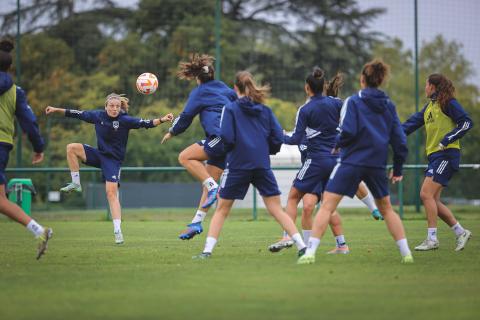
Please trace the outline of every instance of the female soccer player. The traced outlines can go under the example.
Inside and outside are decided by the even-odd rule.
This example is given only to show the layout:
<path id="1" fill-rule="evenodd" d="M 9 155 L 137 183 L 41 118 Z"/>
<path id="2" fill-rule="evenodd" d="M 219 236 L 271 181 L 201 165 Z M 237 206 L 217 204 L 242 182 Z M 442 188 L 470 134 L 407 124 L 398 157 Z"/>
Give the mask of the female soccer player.
<path id="1" fill-rule="evenodd" d="M 45 111 L 47 115 L 59 113 L 67 117 L 76 118 L 95 125 L 98 149 L 85 144 L 73 143 L 67 145 L 67 161 L 71 172 L 72 182 L 59 190 L 66 193 L 73 192 L 81 192 L 79 168 L 79 159 L 86 165 L 100 168 L 106 185 L 106 194 L 109 205 L 114 227 L 115 244 L 123 244 L 124 240 L 121 228 L 121 208 L 118 196 L 118 186 L 120 179 L 121 166 L 125 156 L 129 130 L 134 129 L 155 127 L 162 123 L 174 120 L 171 112 L 160 119 L 146 120 L 132 117 L 127 114 L 129 106 L 127 97 L 113 93 L 106 97 L 104 110 L 81 111 L 69 109 L 65 109 L 48 106 Z"/>
<path id="2" fill-rule="evenodd" d="M 307 144 L 303 149 L 307 154 L 290 190 L 286 210 L 287 214 L 295 221 L 297 214 L 297 206 L 303 197 L 302 225 L 304 241 L 308 241 L 313 222 L 313 214 L 316 204 L 320 201 L 322 193 L 332 169 L 335 165 L 337 156 L 331 153 L 334 144 L 340 117 L 342 101 L 337 98 L 339 89 L 343 83 L 343 78 L 339 73 L 330 81 L 325 81 L 325 72 L 316 66 L 312 73 L 308 75 L 305 81 L 305 91 L 308 97 L 307 103 L 298 109 L 295 131 L 292 136 L 285 135 L 284 140 L 285 144 Z M 332 217 L 332 231 L 336 239 L 336 248 L 329 253 L 350 253 L 343 232 L 339 215 L 335 213 Z M 381 217 L 368 190 L 364 185 L 360 183 L 357 196 L 374 207 L 372 214 L 377 220 Z M 284 232 L 284 239 L 269 246 L 270 252 L 276 252 L 294 245 Z"/>
<path id="3" fill-rule="evenodd" d="M 258 87 L 248 71 L 240 71 L 236 76 L 234 88 L 238 95 L 238 100 L 225 106 L 222 114 L 221 127 L 220 133 L 227 151 L 227 166 L 222 178 L 219 203 L 211 221 L 207 239 L 203 252 L 194 258 L 209 258 L 216 243 L 225 220 L 231 209 L 235 199 L 243 199 L 251 183 L 258 189 L 270 214 L 279 222 L 295 242 L 300 255 L 304 253 L 305 245 L 293 222 L 283 210 L 281 206 L 278 186 L 270 166 L 269 154 L 274 154 L 278 152 L 283 142 L 283 131 L 270 108 L 263 104 L 270 87 Z"/>
<path id="4" fill-rule="evenodd" d="M 189 146 L 179 154 L 179 162 L 194 177 L 201 181 L 203 186 L 203 192 L 198 209 L 192 221 L 180 235 L 179 239 L 188 240 L 203 232 L 202 222 L 206 216 L 209 208 L 217 199 L 218 187 L 217 182 L 225 167 L 225 157 L 222 140 L 219 133 L 220 127 L 220 119 L 223 106 L 237 99 L 234 91 L 221 81 L 215 80 L 215 71 L 213 67 L 214 58 L 208 55 L 193 54 L 189 62 L 180 62 L 177 76 L 181 79 L 191 80 L 195 79 L 198 85 L 190 94 L 184 110 L 174 122 L 168 133 L 164 136 L 162 143 L 173 137 L 182 133 L 189 127 L 196 115 L 200 113 L 200 121 L 205 133 L 205 139 Z"/>
<path id="5" fill-rule="evenodd" d="M 392 182 L 399 182 L 402 178 L 402 167 L 408 151 L 406 144 L 406 137 L 403 131 L 394 106 L 386 94 L 378 89 L 388 74 L 389 67 L 380 60 L 374 60 L 364 65 L 360 78 L 361 89 L 359 93 L 348 98 L 342 108 L 340 127 L 341 132 L 336 139 L 335 150 L 341 149 L 340 159 L 331 174 L 323 195 L 323 202 L 315 218 L 312 232 L 305 255 L 299 258 L 298 263 L 303 264 L 314 263 L 316 250 L 332 216 L 344 195 L 353 197 L 360 181 L 364 181 L 372 193 L 389 229 L 399 248 L 403 263 L 412 263 L 413 259 L 406 239 L 402 222 L 391 206 L 388 188 L 388 181 L 385 171 L 388 152 L 388 144 L 392 145 L 394 156 Z"/>
<path id="6" fill-rule="evenodd" d="M 420 196 L 424 205 L 428 222 L 427 239 L 414 249 L 422 252 L 439 248 L 439 242 L 437 236 L 437 215 L 450 227 L 456 236 L 456 246 L 455 251 L 463 250 L 471 236 L 471 232 L 463 228 L 455 218 L 449 208 L 442 203 L 440 198 L 443 188 L 447 186 L 454 173 L 459 170 L 460 156 L 460 140 L 473 125 L 472 121 L 462 107 L 454 97 L 455 89 L 451 81 L 441 74 L 432 74 L 426 79 L 425 94 L 430 100 L 421 111 L 411 116 L 403 125 L 406 135 L 410 134 L 419 128 L 425 125 L 426 133 L 426 151 L 428 158 L 428 167 L 425 173 L 425 178 L 420 192 Z"/>
<path id="7" fill-rule="evenodd" d="M 14 118 L 16 117 L 22 129 L 27 135 L 33 147 L 34 152 L 32 162 L 32 164 L 39 164 L 43 159 L 44 142 L 40 134 L 35 115 L 27 103 L 26 94 L 22 89 L 14 84 L 12 79 L 8 73 L 12 63 L 11 51 L 15 48 L 12 41 L 5 39 L 0 42 L 0 212 L 15 221 L 25 226 L 39 241 L 37 256 L 37 260 L 44 254 L 47 248 L 47 244 L 53 233 L 52 228 L 45 228 L 32 219 L 17 205 L 9 201 L 6 197 L 5 185 L 7 181 L 5 174 L 5 169 L 7 165 L 10 152 L 13 146 L 14 128 Z"/>

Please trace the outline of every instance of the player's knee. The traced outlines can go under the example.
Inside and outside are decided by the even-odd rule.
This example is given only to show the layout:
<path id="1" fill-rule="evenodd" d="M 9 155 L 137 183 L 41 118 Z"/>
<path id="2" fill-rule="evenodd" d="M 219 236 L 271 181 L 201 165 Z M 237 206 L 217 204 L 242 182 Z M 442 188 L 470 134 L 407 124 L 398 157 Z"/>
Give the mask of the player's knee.
<path id="1" fill-rule="evenodd" d="M 422 201 L 427 201 L 435 198 L 433 196 L 430 192 L 427 192 L 423 190 L 421 190 L 420 193 L 420 197 Z"/>
<path id="2" fill-rule="evenodd" d="M 307 216 L 311 216 L 312 215 L 314 210 L 315 210 L 315 204 L 312 202 L 307 202 L 303 204 L 303 214 Z"/>
<path id="3" fill-rule="evenodd" d="M 71 144 L 67 144 L 66 149 L 67 153 L 73 153 L 75 150 L 75 143 L 69 143 Z"/>
<path id="4" fill-rule="evenodd" d="M 178 159 L 179 163 L 183 166 L 187 163 L 188 159 L 188 158 L 184 152 L 181 152 L 178 157 Z"/>
<path id="5" fill-rule="evenodd" d="M 108 200 L 113 200 L 117 198 L 117 191 L 115 190 L 108 190 L 107 189 L 106 194 Z"/>

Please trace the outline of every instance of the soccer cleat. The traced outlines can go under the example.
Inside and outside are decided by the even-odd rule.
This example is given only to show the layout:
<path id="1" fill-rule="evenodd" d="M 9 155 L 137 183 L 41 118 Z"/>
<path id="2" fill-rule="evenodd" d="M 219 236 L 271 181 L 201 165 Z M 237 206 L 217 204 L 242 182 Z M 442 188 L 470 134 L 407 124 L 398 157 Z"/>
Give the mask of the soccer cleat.
<path id="1" fill-rule="evenodd" d="M 201 207 L 204 209 L 208 208 L 214 204 L 217 200 L 217 196 L 219 189 L 220 188 L 216 187 L 208 191 L 207 198 Z"/>
<path id="2" fill-rule="evenodd" d="M 468 230 L 465 229 L 464 233 L 460 235 L 456 238 L 456 246 L 455 251 L 458 251 L 456 252 L 463 250 L 468 241 L 471 237 L 472 233 Z"/>
<path id="3" fill-rule="evenodd" d="M 82 188 L 81 185 L 76 183 L 70 182 L 64 187 L 60 189 L 60 191 L 65 193 L 78 192 L 82 192 Z"/>
<path id="4" fill-rule="evenodd" d="M 401 262 L 403 264 L 410 264 L 414 263 L 414 260 L 412 255 L 410 254 L 407 255 L 402 257 Z"/>
<path id="5" fill-rule="evenodd" d="M 382 215 L 378 209 L 374 209 L 371 213 L 372 217 L 376 220 L 384 220 L 384 219 Z"/>
<path id="6" fill-rule="evenodd" d="M 212 254 L 213 253 L 207 252 L 203 252 L 200 254 L 192 257 L 192 259 L 197 260 L 205 260 L 210 258 Z"/>
<path id="7" fill-rule="evenodd" d="M 435 250 L 439 248 L 439 242 L 438 240 L 434 241 L 432 240 L 426 239 L 419 245 L 414 248 L 417 251 L 424 251 Z"/>
<path id="8" fill-rule="evenodd" d="M 39 241 L 36 259 L 39 260 L 44 253 L 46 252 L 48 245 L 48 241 L 52 238 L 53 234 L 53 230 L 50 228 L 45 228 L 45 229 L 42 235 L 41 235 L 37 238 Z"/>
<path id="9" fill-rule="evenodd" d="M 115 242 L 117 244 L 123 244 L 124 242 L 123 234 L 120 232 L 114 232 Z"/>
<path id="10" fill-rule="evenodd" d="M 346 245 L 339 247 L 335 247 L 335 248 L 327 252 L 327 254 L 348 254 L 350 253 L 349 248 L 347 245 Z"/>
<path id="11" fill-rule="evenodd" d="M 297 263 L 297 264 L 301 265 L 306 264 L 311 264 L 315 263 L 315 256 L 313 255 L 308 255 L 304 254 L 304 255 L 298 258 Z"/>
<path id="12" fill-rule="evenodd" d="M 181 235 L 180 233 L 179 239 L 184 240 L 188 240 L 192 239 L 195 235 L 200 234 L 203 232 L 203 228 L 200 221 L 195 223 L 192 223 L 186 226 L 188 227 Z"/>
<path id="13" fill-rule="evenodd" d="M 299 250 L 298 249 L 297 256 L 298 258 L 299 256 L 299 258 L 303 256 L 304 255 L 305 255 L 307 247 L 305 247 L 303 248 Z"/>
<path id="14" fill-rule="evenodd" d="M 269 246 L 268 249 L 270 252 L 275 253 L 280 251 L 283 249 L 292 247 L 294 245 L 294 241 L 290 238 L 288 237 L 284 237 L 279 241 Z"/>

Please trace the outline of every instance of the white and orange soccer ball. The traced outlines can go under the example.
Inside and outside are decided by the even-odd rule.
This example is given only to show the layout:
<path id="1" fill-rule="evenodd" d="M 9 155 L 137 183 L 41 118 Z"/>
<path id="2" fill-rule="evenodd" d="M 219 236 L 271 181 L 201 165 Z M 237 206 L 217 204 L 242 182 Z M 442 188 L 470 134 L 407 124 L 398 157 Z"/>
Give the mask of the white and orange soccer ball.
<path id="1" fill-rule="evenodd" d="M 137 78 L 136 83 L 137 90 L 141 93 L 147 95 L 152 94 L 156 91 L 158 86 L 158 82 L 157 78 L 154 74 L 150 73 L 143 73 Z"/>

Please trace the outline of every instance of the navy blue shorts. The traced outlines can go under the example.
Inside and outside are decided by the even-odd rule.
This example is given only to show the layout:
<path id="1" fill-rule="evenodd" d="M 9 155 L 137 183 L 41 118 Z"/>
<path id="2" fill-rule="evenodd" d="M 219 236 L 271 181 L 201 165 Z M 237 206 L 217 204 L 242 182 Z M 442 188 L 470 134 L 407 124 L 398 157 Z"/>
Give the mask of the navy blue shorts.
<path id="1" fill-rule="evenodd" d="M 433 181 L 438 183 L 445 187 L 447 186 L 454 173 L 459 170 L 460 158 L 460 152 L 443 152 L 439 151 L 429 155 L 428 160 L 429 161 L 427 169 L 425 171 L 425 177 L 433 177 Z"/>
<path id="2" fill-rule="evenodd" d="M 215 166 L 223 170 L 225 169 L 226 159 L 226 155 L 224 151 L 223 143 L 220 137 L 215 136 L 211 136 L 204 140 L 198 141 L 197 144 L 204 147 L 204 151 L 209 157 L 207 164 Z"/>
<path id="3" fill-rule="evenodd" d="M 379 199 L 389 195 L 389 179 L 388 181 L 386 170 L 382 168 L 375 168 L 359 166 L 342 163 L 337 163 L 331 174 L 325 189 L 326 191 L 342 195 L 345 195 L 353 198 L 358 188 L 361 181 L 364 181 L 370 191 L 375 199 Z"/>
<path id="4" fill-rule="evenodd" d="M 6 184 L 7 180 L 5 173 L 5 170 L 7 166 L 9 158 L 9 154 L 13 146 L 12 145 L 0 143 L 0 185 Z"/>
<path id="5" fill-rule="evenodd" d="M 329 158 L 315 159 L 307 159 L 298 173 L 293 183 L 293 186 L 300 191 L 306 193 L 316 194 L 320 198 L 329 179 L 331 173 L 337 162 L 337 159 L 333 157 Z"/>
<path id="6" fill-rule="evenodd" d="M 274 175 L 271 169 L 254 169 L 250 170 L 230 169 L 225 169 L 225 170 L 222 176 L 220 187 L 220 197 L 224 199 L 244 199 L 249 187 L 250 183 L 254 185 L 258 189 L 261 196 L 266 197 L 280 195 L 281 193 L 279 189 Z"/>
<path id="7" fill-rule="evenodd" d="M 100 168 L 102 172 L 102 176 L 104 181 L 113 182 L 119 183 L 120 179 L 121 169 L 121 161 L 116 160 L 101 154 L 99 150 L 88 145 L 84 144 L 83 146 L 85 151 L 86 157 L 85 164 L 93 167 Z"/>

